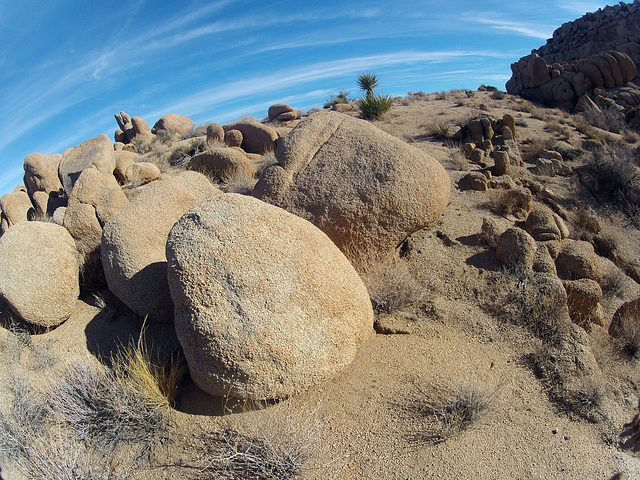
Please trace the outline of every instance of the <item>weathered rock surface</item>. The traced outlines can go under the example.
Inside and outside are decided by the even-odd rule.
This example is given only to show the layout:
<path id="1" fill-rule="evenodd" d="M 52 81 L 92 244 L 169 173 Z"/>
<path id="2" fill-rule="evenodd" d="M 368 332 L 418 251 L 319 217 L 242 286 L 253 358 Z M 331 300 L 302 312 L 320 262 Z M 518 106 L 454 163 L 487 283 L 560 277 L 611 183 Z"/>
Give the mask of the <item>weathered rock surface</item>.
<path id="1" fill-rule="evenodd" d="M 46 327 L 54 327 L 65 321 L 71 314 L 79 294 L 78 267 L 75 243 L 65 228 L 53 223 L 32 221 L 16 224 L 0 238 L 0 296 L 4 298 L 18 316 L 31 324 Z"/>
<path id="2" fill-rule="evenodd" d="M 34 153 L 27 156 L 24 161 L 24 181 L 28 191 L 32 196 L 35 191 L 43 191 L 47 193 L 60 190 L 62 186 L 59 176 L 59 168 L 62 158 L 61 154 L 44 155 L 40 153 Z"/>
<path id="3" fill-rule="evenodd" d="M 116 165 L 114 149 L 110 139 L 104 134 L 88 140 L 75 147 L 70 148 L 65 151 L 61 160 L 59 172 L 66 195 L 70 197 L 73 188 L 82 171 L 92 165 L 99 171 L 106 174 L 113 174 Z"/>
<path id="4" fill-rule="evenodd" d="M 6 219 L 8 228 L 20 222 L 24 222 L 28 220 L 30 215 L 34 212 L 34 207 L 26 191 L 22 188 L 18 187 L 12 192 L 5 194 L 0 197 L 0 209 L 4 218 Z"/>
<path id="5" fill-rule="evenodd" d="M 498 261 L 514 266 L 523 266 L 528 268 L 532 267 L 534 263 L 537 246 L 535 241 L 526 231 L 516 227 L 511 227 L 501 234 L 497 241 L 496 250 L 496 257 Z"/>
<path id="6" fill-rule="evenodd" d="M 247 157 L 247 156 L 237 149 L 223 146 L 218 146 L 193 156 L 189 163 L 189 168 L 202 173 L 211 173 L 215 178 L 224 179 L 238 172 L 243 172 L 250 178 L 254 176 L 255 172 L 255 168 L 253 164 Z"/>
<path id="7" fill-rule="evenodd" d="M 608 329 L 609 334 L 614 337 L 623 337 L 632 338 L 640 335 L 640 298 L 638 298 L 622 304 L 615 313 Z"/>
<path id="8" fill-rule="evenodd" d="M 556 260 L 556 264 L 559 276 L 564 279 L 571 280 L 580 279 L 584 278 L 594 280 L 599 283 L 602 279 L 602 274 L 593 246 L 589 242 L 567 239 L 563 241 L 561 249 Z"/>
<path id="9" fill-rule="evenodd" d="M 377 252 L 386 252 L 395 248 L 405 237 L 437 220 L 448 205 L 451 185 L 448 175 L 442 166 L 431 156 L 374 127 L 370 123 L 331 111 L 322 111 L 314 114 L 301 122 L 285 137 L 280 139 L 276 153 L 277 163 L 267 169 L 254 189 L 254 196 L 285 209 L 312 222 L 328 235 L 345 252 L 349 250 Z"/>
<path id="10" fill-rule="evenodd" d="M 275 104 L 270 106 L 268 110 L 268 116 L 269 120 L 276 120 L 284 122 L 295 120 L 297 117 L 297 113 L 295 109 L 289 105 L 285 104 Z"/>
<path id="11" fill-rule="evenodd" d="M 243 137 L 241 147 L 245 152 L 259 154 L 263 154 L 274 150 L 275 146 L 275 142 L 278 137 L 277 131 L 271 127 L 263 124 L 254 119 L 248 118 L 239 121 L 224 125 L 223 128 L 225 132 L 232 130 L 236 130 L 240 131 Z"/>
<path id="12" fill-rule="evenodd" d="M 150 131 L 155 134 L 163 130 L 175 133 L 178 135 L 182 135 L 188 133 L 194 128 L 195 122 L 188 117 L 184 115 L 169 113 L 158 120 Z"/>
<path id="13" fill-rule="evenodd" d="M 339 372 L 352 362 L 358 349 L 373 331 L 373 313 L 366 288 L 349 262 L 328 237 L 309 222 L 283 210 L 250 197 L 227 194 L 209 200 L 181 218 L 172 229 L 167 242 L 168 277 L 175 308 L 176 330 L 193 378 L 198 386 L 212 395 L 228 395 L 255 400 L 287 397 L 301 392 Z"/>
<path id="14" fill-rule="evenodd" d="M 173 307 L 166 278 L 166 265 L 165 246 L 168 233 L 176 221 L 185 213 L 195 207 L 207 197 L 222 194 L 204 175 L 196 172 L 184 172 L 176 176 L 161 179 L 139 188 L 138 193 L 118 215 L 105 225 L 102 237 L 102 262 L 109 290 L 113 293 L 134 312 L 142 316 L 148 315 L 150 321 L 162 323 L 173 323 Z"/>

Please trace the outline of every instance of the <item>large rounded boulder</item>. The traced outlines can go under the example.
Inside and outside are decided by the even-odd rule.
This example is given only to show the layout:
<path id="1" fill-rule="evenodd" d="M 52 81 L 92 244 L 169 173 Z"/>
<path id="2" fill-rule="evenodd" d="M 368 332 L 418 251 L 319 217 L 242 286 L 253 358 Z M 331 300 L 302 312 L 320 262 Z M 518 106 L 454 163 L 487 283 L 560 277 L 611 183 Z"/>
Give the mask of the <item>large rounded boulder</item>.
<path id="1" fill-rule="evenodd" d="M 258 400 L 287 397 L 299 393 L 339 372 L 352 362 L 358 349 L 373 331 L 373 313 L 367 290 L 351 264 L 326 235 L 306 220 L 253 198 L 234 194 L 226 194 L 208 200 L 181 218 L 172 229 L 167 242 L 168 280 L 175 307 L 175 326 L 193 379 L 199 387 L 213 395 L 229 395 L 245 399 Z"/>
<path id="2" fill-rule="evenodd" d="M 136 196 L 109 222 L 105 224 L 102 235 L 101 257 L 105 275 L 109 289 L 114 294 L 133 311 L 142 316 L 148 316 L 149 321 L 161 323 L 173 323 L 173 304 L 170 297 L 166 276 L 166 265 L 165 246 L 168 234 L 175 222 L 184 214 L 195 207 L 207 197 L 222 194 L 203 174 L 190 171 L 174 176 L 158 180 L 139 188 Z"/>
<path id="3" fill-rule="evenodd" d="M 54 327 L 68 319 L 74 309 L 79 293 L 79 268 L 74 240 L 64 227 L 48 222 L 32 222 L 18 222 L 0 238 L 0 295 L 17 315 L 30 324 L 45 327 Z"/>
<path id="4" fill-rule="evenodd" d="M 437 220 L 446 208 L 450 195 L 450 180 L 444 168 L 430 155 L 409 145 L 366 122 L 335 112 L 317 112 L 301 122 L 287 136 L 279 140 L 276 152 L 278 163 L 267 169 L 255 187 L 254 196 L 285 209 L 312 222 L 324 232 L 346 253 L 385 252 L 393 249 L 407 236 Z"/>

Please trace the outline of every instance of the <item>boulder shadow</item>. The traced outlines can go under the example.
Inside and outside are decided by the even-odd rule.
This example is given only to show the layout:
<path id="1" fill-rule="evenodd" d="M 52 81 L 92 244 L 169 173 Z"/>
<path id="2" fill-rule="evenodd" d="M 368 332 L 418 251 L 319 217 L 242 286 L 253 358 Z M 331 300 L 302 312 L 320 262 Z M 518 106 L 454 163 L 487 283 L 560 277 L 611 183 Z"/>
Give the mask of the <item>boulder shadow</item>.
<path id="1" fill-rule="evenodd" d="M 173 324 L 160 324 L 146 321 L 131 311 L 114 296 L 106 291 L 101 294 L 105 304 L 104 308 L 88 322 L 85 328 L 86 346 L 89 352 L 105 365 L 111 366 L 113 356 L 124 347 L 132 343 L 136 345 L 139 340 L 155 358 L 156 354 L 159 361 L 163 362 L 169 359 L 180 347 Z"/>
<path id="2" fill-rule="evenodd" d="M 466 259 L 466 264 L 481 269 L 492 271 L 499 271 L 500 267 L 493 253 L 487 250 L 487 251 L 477 253 Z"/>

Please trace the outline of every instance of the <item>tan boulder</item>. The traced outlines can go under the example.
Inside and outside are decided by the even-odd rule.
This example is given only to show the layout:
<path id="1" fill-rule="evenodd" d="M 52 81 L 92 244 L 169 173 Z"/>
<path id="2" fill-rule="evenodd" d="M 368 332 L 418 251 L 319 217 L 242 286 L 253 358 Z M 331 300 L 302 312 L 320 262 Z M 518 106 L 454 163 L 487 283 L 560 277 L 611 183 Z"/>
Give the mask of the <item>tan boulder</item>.
<path id="1" fill-rule="evenodd" d="M 33 205 L 26 191 L 17 187 L 13 192 L 5 194 L 0 197 L 0 209 L 7 221 L 7 226 L 10 227 L 20 222 L 26 221 L 35 213 Z"/>
<path id="2" fill-rule="evenodd" d="M 116 151 L 115 154 L 116 165 L 113 174 L 117 180 L 119 184 L 124 185 L 131 182 L 131 179 L 129 175 L 132 172 L 128 169 L 137 161 L 138 155 L 130 151 L 123 151 Z"/>
<path id="3" fill-rule="evenodd" d="M 637 339 L 640 335 L 640 298 L 638 298 L 622 304 L 615 313 L 608 329 L 609 334 L 614 337 L 633 338 Z"/>
<path id="4" fill-rule="evenodd" d="M 573 322 L 588 329 L 591 323 L 602 325 L 603 321 L 602 308 L 599 303 L 602 297 L 602 291 L 598 283 L 593 280 L 585 279 L 565 281 L 564 286 L 567 293 L 567 304 L 570 316 Z"/>
<path id="5" fill-rule="evenodd" d="M 243 134 L 238 130 L 232 129 L 225 132 L 224 142 L 230 147 L 241 147 L 243 140 Z"/>
<path id="6" fill-rule="evenodd" d="M 146 184 L 156 180 L 161 176 L 161 172 L 158 166 L 150 162 L 143 162 L 136 162 L 129 166 L 127 171 L 127 175 L 130 179 L 131 183 L 138 186 Z"/>
<path id="7" fill-rule="evenodd" d="M 473 190 L 480 191 L 484 191 L 488 190 L 489 186 L 489 180 L 486 175 L 480 172 L 471 172 L 465 176 L 470 186 Z"/>
<path id="8" fill-rule="evenodd" d="M 451 187 L 449 177 L 443 167 L 430 155 L 380 130 L 368 122 L 331 111 L 323 111 L 314 114 L 299 123 L 287 136 L 280 139 L 276 153 L 277 163 L 267 169 L 254 189 L 254 196 L 285 209 L 312 222 L 328 235 L 345 252 L 387 252 L 394 249 L 403 239 L 437 220 L 448 205 Z"/>
<path id="9" fill-rule="evenodd" d="M 32 196 L 35 191 L 43 191 L 47 193 L 60 190 L 62 187 L 58 173 L 62 155 L 60 154 L 44 155 L 40 153 L 32 153 L 25 158 L 24 163 L 24 180 L 28 191 Z"/>
<path id="10" fill-rule="evenodd" d="M 187 171 L 175 176 L 161 179 L 140 187 L 137 194 L 126 207 L 121 210 L 118 215 L 105 225 L 102 237 L 102 262 L 109 290 L 113 293 L 134 312 L 142 316 L 148 315 L 150 321 L 162 323 L 173 323 L 173 307 L 166 278 L 166 262 L 165 247 L 167 236 L 172 226 L 183 214 L 192 209 L 208 197 L 222 193 L 203 175 L 197 172 Z"/>
<path id="11" fill-rule="evenodd" d="M 53 223 L 32 221 L 16 224 L 0 238 L 0 295 L 17 315 L 28 323 L 44 327 L 54 327 L 65 321 L 74 309 L 79 294 L 78 265 L 74 241 L 67 231 L 62 227 Z"/>
<path id="12" fill-rule="evenodd" d="M 510 173 L 511 167 L 509 156 L 507 152 L 503 151 L 494 151 L 493 153 L 495 173 L 498 176 L 504 175 Z"/>
<path id="13" fill-rule="evenodd" d="M 564 279 L 571 280 L 580 279 L 584 278 L 594 280 L 599 283 L 602 279 L 602 273 L 593 246 L 589 242 L 567 239 L 563 241 L 561 249 L 556 260 L 556 264 L 559 276 Z"/>
<path id="14" fill-rule="evenodd" d="M 208 174 L 212 174 L 215 178 L 224 179 L 238 172 L 244 172 L 249 178 L 253 177 L 256 171 L 254 164 L 249 160 L 247 156 L 237 149 L 223 146 L 218 146 L 196 155 L 192 157 L 189 163 L 189 169 Z"/>
<path id="15" fill-rule="evenodd" d="M 103 134 L 88 140 L 75 147 L 70 148 L 65 151 L 61 160 L 59 171 L 60 176 L 67 197 L 70 197 L 75 183 L 83 170 L 92 165 L 99 171 L 106 174 L 112 174 L 115 169 L 115 154 L 113 145 L 107 136 Z"/>
<path id="16" fill-rule="evenodd" d="M 548 208 L 539 204 L 530 212 L 526 219 L 525 228 L 528 233 L 537 241 L 559 240 L 563 238 L 552 211 Z"/>
<path id="17" fill-rule="evenodd" d="M 208 145 L 212 145 L 220 143 L 223 143 L 225 138 L 225 134 L 224 130 L 220 124 L 216 123 L 212 123 L 207 126 L 206 134 L 207 138 L 206 140 Z"/>
<path id="18" fill-rule="evenodd" d="M 144 137 L 151 138 L 151 130 L 145 120 L 140 117 L 135 116 L 131 118 L 131 122 L 135 138 L 136 137 Z"/>
<path id="19" fill-rule="evenodd" d="M 516 122 L 515 117 L 511 114 L 504 114 L 503 119 L 503 123 L 505 127 L 509 128 L 511 132 L 513 135 L 512 139 L 515 139 L 516 135 Z"/>
<path id="20" fill-rule="evenodd" d="M 275 104 L 270 106 L 268 110 L 268 116 L 269 120 L 276 120 L 285 122 L 294 120 L 297 118 L 297 114 L 296 110 L 292 107 L 286 104 Z"/>
<path id="21" fill-rule="evenodd" d="M 627 55 L 621 52 L 610 50 L 606 53 L 615 58 L 620 69 L 622 77 L 622 82 L 620 85 L 631 81 L 635 79 L 637 75 L 637 68 L 633 60 Z"/>
<path id="22" fill-rule="evenodd" d="M 200 388 L 213 395 L 224 395 L 258 401 L 295 395 L 332 377 L 352 362 L 359 348 L 373 332 L 373 313 L 367 289 L 350 263 L 328 237 L 310 223 L 281 209 L 253 198 L 234 194 L 226 194 L 208 200 L 181 218 L 172 229 L 167 241 L 168 277 L 175 308 L 175 326 L 193 379 Z"/>
<path id="23" fill-rule="evenodd" d="M 252 118 L 246 118 L 239 121 L 224 125 L 223 128 L 225 132 L 232 130 L 237 130 L 241 132 L 243 137 L 241 148 L 248 153 L 263 154 L 274 150 L 275 146 L 275 141 L 278 137 L 277 131 L 273 128 L 263 124 Z"/>
<path id="24" fill-rule="evenodd" d="M 184 115 L 169 113 L 158 120 L 153 127 L 151 131 L 152 133 L 156 134 L 160 131 L 167 131 L 175 133 L 179 135 L 183 135 L 190 132 L 195 127 L 195 122 L 188 117 Z"/>
<path id="25" fill-rule="evenodd" d="M 501 234 L 497 241 L 496 250 L 496 258 L 499 262 L 514 266 L 523 266 L 530 269 L 534 264 L 537 247 L 535 240 L 524 230 L 516 227 L 511 227 Z"/>

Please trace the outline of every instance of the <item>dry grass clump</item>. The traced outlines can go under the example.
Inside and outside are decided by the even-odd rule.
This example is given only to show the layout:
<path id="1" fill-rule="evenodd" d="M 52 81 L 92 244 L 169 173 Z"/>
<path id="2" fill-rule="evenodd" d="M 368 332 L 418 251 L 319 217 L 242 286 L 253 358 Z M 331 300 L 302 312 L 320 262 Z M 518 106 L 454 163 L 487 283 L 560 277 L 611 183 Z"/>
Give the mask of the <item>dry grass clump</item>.
<path id="1" fill-rule="evenodd" d="M 534 138 L 522 141 L 521 152 L 524 160 L 535 164 L 535 160 L 541 156 L 543 150 L 552 150 L 556 147 L 556 142 L 554 139 L 550 138 L 543 139 L 539 138 Z"/>
<path id="2" fill-rule="evenodd" d="M 85 361 L 71 363 L 61 375 L 48 383 L 34 384 L 28 381 L 29 377 L 44 379 L 48 370 L 22 371 L 29 365 L 24 358 L 15 358 L 9 378 L 2 378 L 5 394 L 14 398 L 10 409 L 0 410 L 0 456 L 4 457 L 12 467 L 28 478 L 41 479 L 107 479 L 132 478 L 132 474 L 140 468 L 139 461 L 143 453 L 148 452 L 162 439 L 168 427 L 169 413 L 181 375 L 185 372 L 182 362 L 175 358 L 165 365 L 154 362 L 141 340 L 138 344 L 124 348 L 112 359 L 113 369 Z M 20 350 L 31 356 L 28 345 Z M 7 342 L 3 342 L 3 354 L 7 353 Z"/>
<path id="3" fill-rule="evenodd" d="M 193 139 L 188 146 L 182 145 L 175 148 L 168 157 L 168 163 L 174 167 L 186 167 L 193 156 L 204 151 L 206 147 L 203 139 L 198 137 Z"/>
<path id="4" fill-rule="evenodd" d="M 427 132 L 428 135 L 433 137 L 445 139 L 451 138 L 451 134 L 452 130 L 449 123 L 445 121 L 441 121 L 443 122 L 438 122 L 434 123 L 428 127 Z"/>
<path id="5" fill-rule="evenodd" d="M 496 401 L 498 388 L 494 385 L 472 381 L 449 389 L 433 386 L 426 388 L 415 385 L 421 397 L 410 402 L 410 409 L 423 419 L 423 429 L 413 436 L 414 441 L 433 445 L 445 442 L 471 427 L 493 410 Z"/>
<path id="6" fill-rule="evenodd" d="M 410 262 L 396 255 L 374 257 L 358 263 L 361 277 L 368 289 L 374 311 L 378 313 L 384 313 L 389 314 L 393 312 L 416 308 L 427 303 L 431 295 L 432 285 L 430 279 L 419 275 L 413 270 Z"/>
<path id="7" fill-rule="evenodd" d="M 607 153 L 595 152 L 590 160 L 583 167 L 583 179 L 592 192 L 601 199 L 616 205 L 631 216 L 637 212 L 637 200 L 639 193 L 639 171 L 633 153 L 629 148 L 622 147 L 620 148 L 609 148 Z"/>
<path id="8" fill-rule="evenodd" d="M 232 173 L 227 175 L 222 179 L 222 183 L 220 186 L 221 190 L 227 193 L 236 193 L 244 195 L 250 195 L 252 192 L 258 180 L 252 176 L 247 174 L 244 170 L 237 170 Z"/>
<path id="9" fill-rule="evenodd" d="M 220 431 L 205 434 L 202 439 L 205 446 L 205 452 L 199 452 L 195 468 L 198 473 L 197 479 L 260 480 L 273 480 L 301 478 L 322 458 L 322 448 L 318 441 L 318 436 L 323 427 L 316 418 L 317 408 L 310 414 L 306 413 L 302 414 L 289 411 L 282 416 L 269 416 L 269 412 L 260 412 L 264 419 L 248 431 L 241 431 L 236 428 L 227 428 Z"/>

